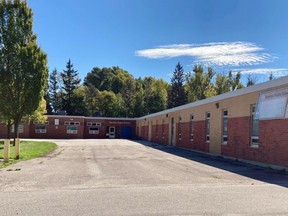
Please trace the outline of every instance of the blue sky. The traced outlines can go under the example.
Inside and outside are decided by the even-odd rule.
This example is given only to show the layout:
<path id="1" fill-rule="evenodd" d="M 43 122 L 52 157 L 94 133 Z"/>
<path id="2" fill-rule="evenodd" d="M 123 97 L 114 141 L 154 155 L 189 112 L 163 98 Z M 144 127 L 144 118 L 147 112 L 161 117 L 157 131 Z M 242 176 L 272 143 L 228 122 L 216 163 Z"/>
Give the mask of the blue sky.
<path id="1" fill-rule="evenodd" d="M 70 58 L 82 79 L 95 67 L 107 67 L 118 66 L 130 72 L 135 78 L 149 76 L 161 78 L 169 82 L 177 61 L 181 63 L 187 72 L 192 70 L 195 64 L 210 66 L 218 73 L 226 73 L 230 70 L 243 72 L 243 82 L 249 73 L 260 82 L 266 81 L 271 71 L 275 77 L 288 75 L 288 0 L 282 0 L 131 0 L 84 0 L 80 1 L 58 0 L 41 1 L 37 0 L 28 0 L 28 5 L 32 8 L 34 15 L 34 31 L 38 37 L 37 42 L 48 55 L 48 61 L 50 71 L 56 68 L 61 72 Z"/>

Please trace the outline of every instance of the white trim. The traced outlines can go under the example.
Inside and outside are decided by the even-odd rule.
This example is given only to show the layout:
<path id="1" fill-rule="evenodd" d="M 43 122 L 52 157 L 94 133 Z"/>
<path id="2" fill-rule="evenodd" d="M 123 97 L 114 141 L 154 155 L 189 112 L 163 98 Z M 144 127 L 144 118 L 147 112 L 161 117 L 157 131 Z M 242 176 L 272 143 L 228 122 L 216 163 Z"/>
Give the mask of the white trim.
<path id="1" fill-rule="evenodd" d="M 35 133 L 47 133 L 47 126 L 45 125 L 36 125 L 35 128 Z M 39 127 L 43 127 L 46 129 L 39 129 Z M 38 126 L 38 130 L 37 128 Z"/>
<path id="2" fill-rule="evenodd" d="M 67 126 L 66 131 L 67 134 L 77 134 L 78 132 L 78 127 L 73 125 L 74 126 Z M 74 127 L 77 129 L 75 130 L 67 129 L 70 127 Z"/>

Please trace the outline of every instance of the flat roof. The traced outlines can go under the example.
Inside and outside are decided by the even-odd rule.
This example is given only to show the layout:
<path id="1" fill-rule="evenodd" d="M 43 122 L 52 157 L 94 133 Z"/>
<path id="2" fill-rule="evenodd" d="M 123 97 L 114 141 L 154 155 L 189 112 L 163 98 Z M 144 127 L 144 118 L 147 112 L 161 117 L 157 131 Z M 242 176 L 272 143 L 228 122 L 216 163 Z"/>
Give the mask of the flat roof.
<path id="1" fill-rule="evenodd" d="M 124 121 L 135 120 L 135 118 L 124 118 L 108 117 L 93 117 L 81 116 L 77 116 L 61 115 L 46 115 L 47 117 L 60 118 L 78 118 L 89 119 L 93 119 L 98 120 L 96 119 L 107 120 L 119 120 Z"/>
<path id="2" fill-rule="evenodd" d="M 195 107 L 206 104 L 216 102 L 230 98 L 240 96 L 254 92 L 266 90 L 277 87 L 277 86 L 288 85 L 288 76 L 284 77 L 265 82 L 251 86 L 232 91 L 212 97 L 205 99 L 197 101 L 180 106 L 169 109 L 164 110 L 159 112 L 147 115 L 137 118 L 137 120 L 142 120 L 145 118 L 157 116 L 162 115 L 164 115 L 168 113 L 179 111 L 181 110 L 190 108 Z"/>

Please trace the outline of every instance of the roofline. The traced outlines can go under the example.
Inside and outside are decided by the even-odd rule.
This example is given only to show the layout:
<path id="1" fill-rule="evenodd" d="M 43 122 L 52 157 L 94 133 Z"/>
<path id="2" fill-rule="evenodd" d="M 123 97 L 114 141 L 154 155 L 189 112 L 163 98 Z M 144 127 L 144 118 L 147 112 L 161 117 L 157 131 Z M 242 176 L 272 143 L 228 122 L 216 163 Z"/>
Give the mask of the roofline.
<path id="1" fill-rule="evenodd" d="M 61 115 L 46 115 L 47 117 L 62 118 L 75 118 L 90 119 L 97 119 L 112 120 L 135 120 L 135 118 L 122 118 L 106 117 L 93 117 L 77 116 Z"/>
<path id="2" fill-rule="evenodd" d="M 136 120 L 142 120 L 149 117 L 153 117 L 182 110 L 210 103 L 217 102 L 233 97 L 241 96 L 247 94 L 268 89 L 275 87 L 280 86 L 287 84 L 288 84 L 288 76 L 287 76 L 280 78 L 262 83 L 247 87 L 238 90 L 232 91 L 222 94 L 209 98 L 190 103 L 180 106 L 169 109 L 164 110 L 156 113 L 151 114 L 137 118 Z"/>

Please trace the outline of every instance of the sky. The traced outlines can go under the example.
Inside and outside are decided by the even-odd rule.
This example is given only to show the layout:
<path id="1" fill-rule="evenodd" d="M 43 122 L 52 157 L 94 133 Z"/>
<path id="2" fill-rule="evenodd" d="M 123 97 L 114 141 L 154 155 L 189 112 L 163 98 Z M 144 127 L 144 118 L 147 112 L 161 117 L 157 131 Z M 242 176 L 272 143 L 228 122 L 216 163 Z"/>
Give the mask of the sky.
<path id="1" fill-rule="evenodd" d="M 94 67 L 107 67 L 118 66 L 132 74 L 135 78 L 149 76 L 160 78 L 170 82 L 172 72 L 179 61 L 185 72 L 192 71 L 195 65 L 201 65 L 205 68 L 210 67 L 217 73 L 227 74 L 230 70 L 234 72 L 242 71 L 242 82 L 246 82 L 248 74 L 259 82 L 267 81 L 271 71 L 275 78 L 288 75 L 288 0 L 282 0 L 100 0 L 84 0 L 80 1 L 58 0 L 41 1 L 37 0 L 27 0 L 29 6 L 32 10 L 34 15 L 33 29 L 37 36 L 37 43 L 48 56 L 49 72 L 56 68 L 59 72 L 64 70 L 67 62 L 70 58 L 82 81 Z"/>

